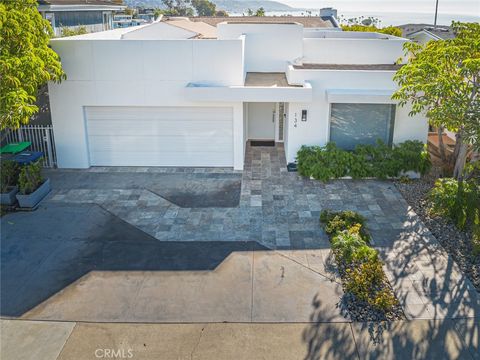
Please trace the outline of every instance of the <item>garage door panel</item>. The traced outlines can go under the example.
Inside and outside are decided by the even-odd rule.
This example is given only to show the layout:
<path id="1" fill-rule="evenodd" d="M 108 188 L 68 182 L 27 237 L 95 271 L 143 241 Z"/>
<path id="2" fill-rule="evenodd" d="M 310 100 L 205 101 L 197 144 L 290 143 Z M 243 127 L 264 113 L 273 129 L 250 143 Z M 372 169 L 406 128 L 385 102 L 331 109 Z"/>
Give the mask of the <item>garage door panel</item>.
<path id="1" fill-rule="evenodd" d="M 89 120 L 134 120 L 136 121 L 144 119 L 149 120 L 167 120 L 171 121 L 184 119 L 205 120 L 221 120 L 230 119 L 232 115 L 232 109 L 227 107 L 150 107 L 123 107 L 119 111 L 120 107 L 87 107 L 86 113 Z"/>
<path id="2" fill-rule="evenodd" d="M 202 133 L 202 136 L 210 136 L 214 130 L 218 136 L 232 136 L 233 130 L 231 126 L 231 120 L 214 121 L 200 120 L 190 120 L 185 119 L 172 122 L 163 120 L 149 120 L 123 121 L 110 120 L 100 121 L 97 120 L 89 121 L 88 130 L 90 134 L 101 135 L 111 135 L 113 126 L 115 129 L 115 136 L 131 136 L 133 131 L 139 136 L 179 136 L 191 134 L 198 134 Z M 132 127 L 137 127 L 133 130 Z"/>
<path id="3" fill-rule="evenodd" d="M 204 167 L 231 167 L 231 159 L 228 153 L 210 153 L 202 152 L 189 155 L 174 153 L 169 153 L 153 154 L 149 152 L 112 153 L 110 152 L 97 152 L 91 160 L 93 163 L 100 164 L 109 164 L 107 165 L 98 165 L 101 166 L 169 166 L 176 167 L 180 163 L 189 164 L 181 166 Z M 205 159 L 209 159 L 209 162 L 205 162 Z"/>
<path id="4" fill-rule="evenodd" d="M 88 107 L 85 109 L 90 156 L 90 164 L 94 166 L 225 166 L 233 166 L 233 113 L 232 108 L 226 107 Z"/>
<path id="5" fill-rule="evenodd" d="M 90 150 L 94 152 L 100 151 L 105 152 L 109 151 L 122 152 L 138 151 L 143 152 L 184 152 L 201 150 L 203 152 L 230 152 L 231 148 L 231 140 L 223 138 L 208 139 L 208 138 L 195 136 L 175 137 L 161 137 L 159 142 L 159 137 L 145 136 L 127 136 L 114 138 L 110 136 L 92 136 L 90 142 Z"/>

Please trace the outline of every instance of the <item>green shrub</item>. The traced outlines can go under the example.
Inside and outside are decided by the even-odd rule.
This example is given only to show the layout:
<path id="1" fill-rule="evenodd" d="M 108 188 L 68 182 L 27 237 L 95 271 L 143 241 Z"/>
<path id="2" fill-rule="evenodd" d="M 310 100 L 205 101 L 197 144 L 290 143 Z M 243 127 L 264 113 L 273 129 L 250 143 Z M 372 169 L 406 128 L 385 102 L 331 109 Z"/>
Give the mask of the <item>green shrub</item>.
<path id="1" fill-rule="evenodd" d="M 18 182 L 19 172 L 19 167 L 17 163 L 13 161 L 2 161 L 1 166 L 0 181 L 1 193 L 7 193 L 10 187 L 16 186 Z"/>
<path id="2" fill-rule="evenodd" d="M 432 205 L 431 212 L 434 214 L 446 217 L 451 219 L 459 229 L 463 229 L 469 224 L 474 224 L 478 220 L 480 205 L 480 187 L 473 181 L 466 181 L 460 182 L 452 178 L 444 178 L 436 181 L 434 186 L 428 195 Z"/>
<path id="3" fill-rule="evenodd" d="M 61 37 L 66 37 L 79 35 L 83 35 L 88 33 L 87 28 L 84 26 L 80 26 L 76 28 L 74 28 L 62 27 L 61 32 Z"/>
<path id="4" fill-rule="evenodd" d="M 310 177 L 311 176 L 316 179 L 326 181 L 332 178 L 337 178 L 347 176 L 354 160 L 352 154 L 337 148 L 334 143 L 329 143 L 324 147 L 313 146 L 313 147 L 302 146 L 297 154 L 298 164 L 298 170 L 301 175 Z"/>
<path id="5" fill-rule="evenodd" d="M 398 170 L 399 164 L 397 164 L 393 154 L 392 148 L 381 141 L 379 139 L 375 145 L 356 145 L 354 152 L 356 156 L 361 158 L 366 168 L 364 171 L 367 171 L 368 175 L 364 176 L 354 173 L 351 176 L 355 178 L 366 177 L 376 177 L 381 179 L 385 179 L 388 177 L 393 177 L 397 176 L 399 172 Z"/>
<path id="6" fill-rule="evenodd" d="M 35 191 L 43 182 L 43 178 L 41 174 L 41 165 L 39 160 L 37 162 L 22 166 L 20 171 L 19 178 L 19 190 L 21 194 L 29 194 Z"/>
<path id="7" fill-rule="evenodd" d="M 476 255 L 480 254 L 480 186 L 474 179 L 460 182 L 452 178 L 444 178 L 436 181 L 434 186 L 428 195 L 431 202 L 431 213 L 437 215 L 449 218 L 461 231 L 467 227 L 471 227 L 472 231 L 472 241 L 473 249 Z"/>
<path id="8" fill-rule="evenodd" d="M 334 212 L 327 210 L 323 210 L 320 215 L 320 222 L 324 224 L 324 228 L 326 233 L 330 235 L 334 235 L 345 230 L 352 232 L 357 231 L 360 236 L 364 241 L 368 242 L 370 238 L 368 233 L 365 228 L 365 218 L 359 214 L 355 212 L 350 210 L 338 212 Z"/>
<path id="9" fill-rule="evenodd" d="M 335 255 L 335 259 L 340 266 L 342 281 L 346 291 L 352 294 L 358 299 L 367 303 L 371 306 L 384 311 L 391 310 L 398 302 L 390 288 L 386 284 L 387 281 L 382 267 L 382 263 L 379 257 L 378 251 L 368 246 L 367 242 L 369 238 L 364 226 L 365 220 L 360 214 L 350 211 L 334 212 L 325 210 L 320 213 L 320 220 L 324 225 L 325 230 L 331 237 L 331 243 L 332 249 Z"/>
<path id="10" fill-rule="evenodd" d="M 402 31 L 399 27 L 390 26 L 382 28 L 377 28 L 376 26 L 372 25 L 352 24 L 354 25 L 342 25 L 341 27 L 343 31 L 351 31 L 370 32 L 374 32 L 386 34 L 395 36 L 400 37 L 402 37 Z"/>
<path id="11" fill-rule="evenodd" d="M 393 151 L 393 157 L 398 164 L 398 169 L 402 172 L 412 171 L 417 172 L 423 175 L 427 173 L 430 170 L 431 166 L 430 156 L 427 149 L 427 146 L 419 141 L 413 141 L 409 140 L 394 146 Z"/>
<path id="12" fill-rule="evenodd" d="M 353 234 L 348 232 L 348 230 L 346 230 L 336 234 L 336 235 L 332 237 L 331 242 L 332 249 L 334 250 L 335 254 L 339 258 L 338 260 L 343 262 L 346 264 L 350 264 L 357 250 L 362 247 L 366 245 L 365 241 L 357 234 Z"/>
<path id="13" fill-rule="evenodd" d="M 371 299 L 370 298 L 369 304 L 375 307 L 384 311 L 387 311 L 395 306 L 399 304 L 393 292 L 388 288 L 382 288 L 384 289 L 379 289 Z"/>
<path id="14" fill-rule="evenodd" d="M 409 141 L 390 147 L 378 139 L 376 145 L 357 145 L 353 151 L 347 151 L 340 149 L 333 143 L 328 143 L 325 147 L 313 146 L 302 146 L 297 154 L 298 170 L 302 176 L 312 177 L 318 180 L 325 181 L 335 178 L 349 176 L 353 178 L 357 178 L 374 177 L 382 179 L 390 177 L 398 177 L 402 172 L 413 171 L 424 174 L 430 169 L 431 165 L 428 153 L 424 144 L 418 141 Z"/>
<path id="15" fill-rule="evenodd" d="M 356 263 L 360 263 L 375 262 L 379 261 L 379 257 L 378 253 L 379 252 L 365 244 L 355 249 L 354 253 L 353 251 L 352 261 Z"/>

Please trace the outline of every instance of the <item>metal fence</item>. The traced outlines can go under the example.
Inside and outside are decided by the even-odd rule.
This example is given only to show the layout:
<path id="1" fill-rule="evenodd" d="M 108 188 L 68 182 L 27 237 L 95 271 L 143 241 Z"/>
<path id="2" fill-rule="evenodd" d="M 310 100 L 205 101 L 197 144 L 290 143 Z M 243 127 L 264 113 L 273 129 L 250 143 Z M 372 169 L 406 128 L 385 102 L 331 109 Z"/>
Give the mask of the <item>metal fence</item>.
<path id="1" fill-rule="evenodd" d="M 11 130 L 7 132 L 5 139 L 6 143 L 12 143 L 26 141 L 32 142 L 29 150 L 36 151 L 40 151 L 44 153 L 43 160 L 43 166 L 51 168 L 56 167 L 57 161 L 53 129 L 52 125 L 25 125 L 16 130 Z"/>

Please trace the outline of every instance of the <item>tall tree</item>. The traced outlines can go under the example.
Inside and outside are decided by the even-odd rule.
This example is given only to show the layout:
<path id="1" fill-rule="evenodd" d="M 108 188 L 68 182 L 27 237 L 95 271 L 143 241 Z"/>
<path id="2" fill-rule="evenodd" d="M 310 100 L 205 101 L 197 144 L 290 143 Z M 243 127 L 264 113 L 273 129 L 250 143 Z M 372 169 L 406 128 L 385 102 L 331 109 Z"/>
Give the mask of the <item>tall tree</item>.
<path id="1" fill-rule="evenodd" d="M 256 11 L 255 16 L 260 17 L 266 16 L 265 15 L 265 11 L 263 7 L 261 7 Z"/>
<path id="2" fill-rule="evenodd" d="M 49 81 L 59 82 L 66 77 L 62 70 L 59 56 L 49 47 L 49 41 L 53 34 L 52 28 L 47 20 L 43 19 L 38 11 L 36 0 L 0 0 L 0 130 L 15 129 L 23 124 L 27 124 L 32 116 L 39 110 L 35 103 L 39 87 Z"/>
<path id="3" fill-rule="evenodd" d="M 178 16 L 193 16 L 193 10 L 190 6 L 191 2 L 191 0 L 162 0 L 163 3 L 167 9 L 164 12 L 165 15 Z"/>
<path id="4" fill-rule="evenodd" d="M 195 9 L 198 16 L 214 16 L 216 13 L 216 5 L 213 3 L 207 0 L 192 0 L 192 5 L 194 9 Z"/>
<path id="5" fill-rule="evenodd" d="M 424 46 L 411 42 L 405 44 L 405 52 L 409 62 L 399 70 L 394 77 L 400 88 L 392 95 L 402 106 L 409 102 L 412 103 L 411 115 L 425 112 L 430 124 L 441 129 L 445 128 L 456 133 L 456 145 L 452 159 L 454 164 L 453 176 L 461 181 L 466 160 L 469 145 L 480 149 L 480 100 L 478 95 L 480 86 L 480 23 L 466 23 L 452 22 L 452 28 L 456 35 L 454 39 L 434 41 L 429 42 Z"/>
<path id="6" fill-rule="evenodd" d="M 401 37 L 402 35 L 402 31 L 400 28 L 392 26 L 385 27 L 383 28 L 379 28 L 373 25 L 364 25 L 356 24 L 354 25 L 341 25 L 342 30 L 344 31 L 348 31 L 371 32 L 375 32 L 392 35 L 394 36 Z"/>
<path id="7" fill-rule="evenodd" d="M 215 16 L 220 17 L 227 17 L 230 15 L 224 10 L 218 10 L 217 12 L 216 10 Z"/>

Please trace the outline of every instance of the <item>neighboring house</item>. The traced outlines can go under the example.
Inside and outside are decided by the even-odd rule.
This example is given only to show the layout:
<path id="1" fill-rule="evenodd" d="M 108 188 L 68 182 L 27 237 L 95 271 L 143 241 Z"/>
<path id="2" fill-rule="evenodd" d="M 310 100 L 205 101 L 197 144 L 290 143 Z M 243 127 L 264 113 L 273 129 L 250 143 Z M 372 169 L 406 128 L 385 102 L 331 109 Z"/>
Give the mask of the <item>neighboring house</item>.
<path id="1" fill-rule="evenodd" d="M 155 14 L 154 9 L 139 9 L 137 15 L 135 16 L 139 19 L 145 20 L 147 22 L 153 22 L 155 19 Z"/>
<path id="2" fill-rule="evenodd" d="M 215 26 L 223 22 L 254 23 L 270 23 L 274 24 L 289 23 L 295 22 L 300 24 L 305 28 L 317 28 L 339 30 L 341 29 L 336 19 L 333 15 L 336 11 L 333 9 L 321 9 L 324 10 L 330 10 L 333 12 L 329 12 L 324 16 L 267 16 L 261 17 L 249 16 L 221 17 L 211 16 L 213 17 L 205 16 L 189 17 L 190 21 L 206 23 L 210 25 Z"/>
<path id="3" fill-rule="evenodd" d="M 399 107 L 390 97 L 397 87 L 392 78 L 399 65 L 395 65 L 406 39 L 376 33 L 346 32 L 307 28 L 298 23 L 263 23 L 258 18 L 256 23 L 229 21 L 218 24 L 216 28 L 203 23 L 189 22 L 185 19 L 172 19 L 148 25 L 52 40 L 51 45 L 60 56 L 68 79 L 59 84 L 48 84 L 59 168 L 87 168 L 91 166 L 202 166 L 243 168 L 245 149 L 249 140 L 272 140 L 284 143 L 287 161 L 293 162 L 301 145 L 323 145 L 333 140 L 342 148 L 351 149 L 355 144 L 372 143 L 379 138 L 389 144 L 415 139 L 427 142 L 428 124 L 424 116 L 408 117 L 409 107 Z M 216 38 L 210 38 L 214 28 Z"/>
<path id="4" fill-rule="evenodd" d="M 95 32 L 113 29 L 113 13 L 116 11 L 122 11 L 127 7 L 112 0 L 38 0 L 38 8 L 43 17 L 50 22 L 56 36 L 61 36 L 63 28 L 75 29 L 84 25 L 88 32 Z"/>
<path id="5" fill-rule="evenodd" d="M 122 28 L 136 26 L 141 25 L 147 23 L 147 21 L 146 20 L 133 18 L 133 16 L 132 15 L 122 14 L 116 14 L 114 15 L 113 16 L 113 28 Z"/>
<path id="6" fill-rule="evenodd" d="M 416 42 L 423 44 L 427 43 L 428 41 L 432 41 L 450 39 L 455 37 L 454 33 L 450 26 L 443 26 L 439 25 L 435 26 L 427 24 L 406 24 L 398 27 L 402 29 L 402 34 L 404 37 Z"/>

